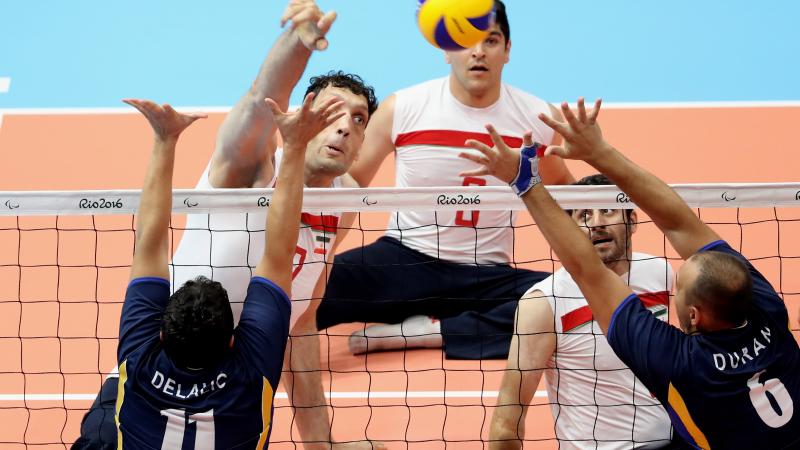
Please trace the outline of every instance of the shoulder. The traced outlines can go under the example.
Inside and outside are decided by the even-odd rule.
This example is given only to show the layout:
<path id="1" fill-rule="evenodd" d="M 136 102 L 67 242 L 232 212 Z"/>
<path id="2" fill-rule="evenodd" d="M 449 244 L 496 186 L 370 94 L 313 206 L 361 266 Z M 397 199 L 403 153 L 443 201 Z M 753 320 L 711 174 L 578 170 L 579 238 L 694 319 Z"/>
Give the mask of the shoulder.
<path id="1" fill-rule="evenodd" d="M 443 77 L 422 82 L 396 91 L 393 95 L 399 97 L 405 97 L 411 95 L 415 95 L 428 92 L 432 90 L 438 90 L 447 85 L 448 77 Z"/>
<path id="2" fill-rule="evenodd" d="M 518 101 L 522 101 L 529 104 L 537 106 L 537 107 L 550 109 L 551 105 L 549 103 L 535 95 L 507 83 L 503 83 L 502 86 L 507 96 L 511 99 Z"/>

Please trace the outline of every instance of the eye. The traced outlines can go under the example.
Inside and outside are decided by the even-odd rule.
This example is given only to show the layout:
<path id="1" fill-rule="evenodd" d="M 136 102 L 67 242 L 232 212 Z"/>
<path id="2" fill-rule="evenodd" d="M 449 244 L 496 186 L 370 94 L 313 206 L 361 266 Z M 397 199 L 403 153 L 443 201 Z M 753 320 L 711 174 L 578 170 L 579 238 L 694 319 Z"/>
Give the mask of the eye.
<path id="1" fill-rule="evenodd" d="M 366 122 L 366 118 L 362 115 L 358 114 L 360 115 L 357 115 L 353 116 L 353 120 L 356 124 L 361 125 L 365 124 Z"/>

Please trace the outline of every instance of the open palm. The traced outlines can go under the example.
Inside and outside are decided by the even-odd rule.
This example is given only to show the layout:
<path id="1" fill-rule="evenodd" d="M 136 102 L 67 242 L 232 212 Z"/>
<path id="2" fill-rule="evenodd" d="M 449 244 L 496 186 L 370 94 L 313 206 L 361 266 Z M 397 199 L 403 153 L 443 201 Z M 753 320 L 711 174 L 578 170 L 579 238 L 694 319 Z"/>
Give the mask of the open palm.
<path id="1" fill-rule="evenodd" d="M 142 113 L 147 119 L 157 136 L 162 139 L 177 138 L 183 130 L 196 120 L 202 118 L 206 118 L 207 114 L 193 113 L 181 113 L 172 108 L 169 104 L 160 105 L 152 101 L 141 99 L 125 99 L 122 101 L 134 107 Z"/>

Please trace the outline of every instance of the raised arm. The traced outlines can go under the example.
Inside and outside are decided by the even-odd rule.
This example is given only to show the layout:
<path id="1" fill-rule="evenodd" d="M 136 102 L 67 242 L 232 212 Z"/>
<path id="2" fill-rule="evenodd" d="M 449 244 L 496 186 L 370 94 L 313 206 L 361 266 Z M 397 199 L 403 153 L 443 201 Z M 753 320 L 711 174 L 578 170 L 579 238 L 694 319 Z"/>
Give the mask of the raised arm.
<path id="1" fill-rule="evenodd" d="M 531 162 L 526 166 L 520 166 L 520 154 L 511 150 L 491 125 L 486 125 L 496 147 L 490 148 L 480 142 L 472 140 L 466 142 L 472 147 L 480 151 L 483 156 L 476 156 L 465 152 L 459 155 L 483 165 L 478 169 L 462 174 L 462 176 L 477 176 L 490 174 L 509 183 L 517 180 L 517 173 L 524 180 L 531 180 L 524 185 L 528 189 L 521 197 L 527 209 L 565 268 L 580 287 L 592 310 L 594 317 L 604 332 L 607 332 L 612 313 L 616 308 L 632 291 L 616 274 L 604 265 L 594 249 L 591 242 L 580 230 L 577 225 L 555 201 L 541 182 L 538 171 L 538 158 L 529 154 L 524 159 Z M 533 146 L 530 132 L 524 136 L 524 150 L 527 154 Z M 570 137 L 562 133 L 568 142 Z"/>
<path id="2" fill-rule="evenodd" d="M 392 141 L 391 136 L 395 102 L 395 96 L 391 95 L 382 102 L 371 118 L 365 132 L 365 136 L 359 156 L 350 169 L 349 173 L 361 187 L 366 187 L 370 184 L 381 165 L 388 155 L 395 151 L 395 147 Z"/>
<path id="3" fill-rule="evenodd" d="M 207 117 L 203 114 L 186 114 L 178 113 L 168 104 L 160 105 L 147 100 L 125 99 L 124 102 L 136 108 L 146 117 L 154 131 L 154 145 L 152 155 L 146 171 L 137 218 L 135 249 L 131 270 L 131 279 L 150 277 L 169 278 L 168 265 L 168 227 L 171 215 L 172 199 L 172 184 L 174 161 L 174 154 L 177 141 L 182 131 L 197 119 Z"/>
<path id="4" fill-rule="evenodd" d="M 567 167 L 563 159 L 555 155 L 547 155 L 542 158 L 539 165 L 543 183 L 547 185 L 565 185 L 573 183 L 576 180 Z M 552 105 L 549 105 L 551 112 L 551 117 L 557 120 L 561 120 L 563 118 L 559 109 Z M 563 139 L 560 135 L 556 133 L 550 145 L 557 146 L 562 144 Z"/>
<path id="5" fill-rule="evenodd" d="M 564 137 L 565 145 L 548 148 L 547 153 L 557 155 L 569 159 L 582 159 L 604 174 L 629 196 L 634 203 L 648 215 L 669 240 L 674 248 L 685 260 L 705 245 L 721 238 L 703 222 L 669 186 L 655 176 L 632 162 L 604 140 L 599 126 L 596 121 L 601 101 L 597 101 L 593 110 L 587 113 L 582 97 L 578 102 L 578 116 L 574 114 L 565 102 L 561 107 L 566 122 L 557 121 L 543 115 L 539 118 Z"/>
<path id="6" fill-rule="evenodd" d="M 266 278 L 277 284 L 291 299 L 292 263 L 299 232 L 300 216 L 303 195 L 305 155 L 308 142 L 321 131 L 344 115 L 341 109 L 343 102 L 341 98 L 333 96 L 317 104 L 313 102 L 315 95 L 311 93 L 306 96 L 300 110 L 290 113 L 283 112 L 278 104 L 272 99 L 265 99 L 268 105 L 284 140 L 284 152 L 275 190 L 271 200 L 266 228 L 266 242 L 263 257 L 255 268 L 254 275 Z"/>
<path id="7" fill-rule="evenodd" d="M 270 110 L 264 102 L 265 97 L 273 99 L 283 111 L 287 109 L 291 93 L 305 70 L 313 48 L 324 49 L 328 45 L 324 37 L 337 16 L 333 11 L 323 15 L 313 0 L 291 0 L 281 19 L 281 26 L 291 22 L 290 28 L 280 35 L 263 62 L 256 78 L 248 90 L 227 115 L 219 130 L 209 176 L 212 186 L 230 188 L 251 187 L 259 180 L 270 180 L 274 172 L 272 159 L 276 146 L 276 124 Z"/>
<path id="8" fill-rule="evenodd" d="M 554 317 L 549 304 L 540 291 L 534 291 L 521 299 L 518 305 L 515 326 L 506 367 L 502 380 L 496 407 L 492 416 L 489 440 L 489 450 L 515 450 L 521 448 L 525 433 L 525 423 L 527 412 L 540 382 L 543 370 L 556 348 L 556 338 L 553 325 Z"/>

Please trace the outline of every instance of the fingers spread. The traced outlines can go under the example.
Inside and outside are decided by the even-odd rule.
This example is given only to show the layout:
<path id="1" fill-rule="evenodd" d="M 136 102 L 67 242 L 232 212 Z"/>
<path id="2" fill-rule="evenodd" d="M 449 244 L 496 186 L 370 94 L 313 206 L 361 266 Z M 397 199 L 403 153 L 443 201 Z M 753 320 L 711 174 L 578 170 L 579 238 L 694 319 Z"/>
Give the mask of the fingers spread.
<path id="1" fill-rule="evenodd" d="M 562 113 L 567 122 L 572 130 L 579 128 L 579 124 L 578 120 L 572 111 L 569 107 L 568 103 L 564 102 L 561 104 Z"/>
<path id="2" fill-rule="evenodd" d="M 465 152 L 461 152 L 458 156 L 460 157 L 482 165 L 486 165 L 490 164 L 490 160 L 485 157 L 486 156 L 481 156 L 470 153 Z"/>
<path id="3" fill-rule="evenodd" d="M 544 123 L 549 127 L 563 136 L 569 131 L 569 128 L 562 122 L 557 121 L 544 113 L 540 113 L 538 117 Z"/>
<path id="4" fill-rule="evenodd" d="M 547 156 L 554 155 L 562 157 L 562 158 L 567 156 L 566 153 L 565 149 L 561 146 L 548 146 L 545 150 L 544 155 Z"/>
<path id="5" fill-rule="evenodd" d="M 267 105 L 274 116 L 278 117 L 279 116 L 283 113 L 280 108 L 280 107 L 273 99 L 269 98 L 265 98 L 264 100 Z M 305 106 L 305 102 L 304 100 L 304 104 Z"/>
<path id="6" fill-rule="evenodd" d="M 596 123 L 597 118 L 601 109 L 602 99 L 597 99 L 595 102 L 594 107 L 590 113 L 589 116 L 589 123 L 593 124 Z"/>
<path id="7" fill-rule="evenodd" d="M 334 11 L 329 11 L 317 22 L 317 26 L 322 35 L 325 35 L 330 29 L 333 23 L 337 17 L 337 13 Z"/>
<path id="8" fill-rule="evenodd" d="M 502 138 L 496 130 L 493 125 L 487 123 L 486 128 L 492 140 L 497 148 L 502 148 L 506 147 L 505 143 Z"/>
<path id="9" fill-rule="evenodd" d="M 586 123 L 587 121 L 587 117 L 585 105 L 584 101 L 584 97 L 579 97 L 577 104 L 578 113 L 578 117 L 581 123 Z"/>
<path id="10" fill-rule="evenodd" d="M 470 139 L 465 141 L 465 145 L 472 148 L 477 150 L 484 154 L 485 156 L 489 157 L 493 155 L 493 152 L 491 148 L 485 144 L 476 140 Z"/>
<path id="11" fill-rule="evenodd" d="M 459 177 L 482 176 L 489 175 L 491 174 L 489 170 L 487 168 L 483 167 L 484 168 L 481 168 L 469 171 L 465 171 L 458 174 Z"/>

